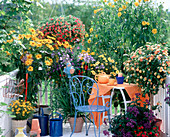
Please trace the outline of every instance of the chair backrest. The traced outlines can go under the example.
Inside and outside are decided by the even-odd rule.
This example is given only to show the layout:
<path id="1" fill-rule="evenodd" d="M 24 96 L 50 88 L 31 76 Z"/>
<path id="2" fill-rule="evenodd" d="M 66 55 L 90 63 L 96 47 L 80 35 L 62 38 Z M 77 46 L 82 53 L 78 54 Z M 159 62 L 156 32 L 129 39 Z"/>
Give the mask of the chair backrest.
<path id="1" fill-rule="evenodd" d="M 72 77 L 71 77 L 69 81 L 70 91 L 70 93 L 72 97 L 74 106 L 76 106 L 74 107 L 86 105 L 88 104 L 88 100 L 89 96 L 94 94 L 94 91 L 96 95 L 91 105 L 93 105 L 94 101 L 97 100 L 97 106 L 98 104 L 99 91 L 98 84 L 97 85 L 96 81 L 89 77 L 80 75 L 76 75 Z M 93 85 L 96 84 L 96 85 L 94 88 Z M 93 93 L 92 91 L 93 88 Z"/>

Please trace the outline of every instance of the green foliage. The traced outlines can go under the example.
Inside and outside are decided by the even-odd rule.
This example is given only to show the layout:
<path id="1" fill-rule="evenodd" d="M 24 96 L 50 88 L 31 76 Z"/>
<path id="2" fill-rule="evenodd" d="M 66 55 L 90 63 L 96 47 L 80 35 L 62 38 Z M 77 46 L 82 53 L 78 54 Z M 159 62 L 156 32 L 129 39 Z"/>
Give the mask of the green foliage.
<path id="1" fill-rule="evenodd" d="M 30 23 L 30 21 L 27 15 L 28 11 L 29 12 L 31 4 L 31 2 L 27 0 L 4 0 L 0 1 L 0 10 L 1 8 L 0 15 L 0 48 L 3 48 L 4 50 L 0 52 L 4 55 L 5 53 L 5 51 L 12 54 L 11 52 L 13 51 L 10 47 L 6 46 L 6 45 L 4 42 L 9 39 L 13 39 L 11 36 L 11 35 L 14 31 L 12 30 L 15 30 L 16 33 L 21 32 L 19 33 L 26 32 Z M 13 60 L 12 56 L 8 56 L 8 58 L 6 55 L 0 57 L 0 64 L 2 64 L 3 65 L 0 71 L 10 71 L 16 68 L 15 65 L 11 65 L 9 64 L 14 64 L 15 61 Z M 6 60 L 6 62 L 3 61 Z"/>
<path id="2" fill-rule="evenodd" d="M 94 10 L 94 17 L 92 22 L 91 30 L 89 36 L 86 40 L 91 39 L 91 43 L 87 44 L 87 47 L 91 46 L 94 51 L 100 52 L 104 52 L 108 53 L 115 58 L 118 63 L 119 69 L 123 69 L 123 63 L 125 59 L 125 55 L 131 53 L 129 52 L 135 51 L 138 47 L 143 46 L 146 42 L 161 43 L 167 42 L 167 17 L 167 13 L 163 10 L 163 6 L 155 7 L 152 6 L 152 0 L 144 2 L 143 0 L 136 7 L 134 0 L 130 0 L 129 3 L 124 0 L 115 1 L 114 3 L 109 2 L 101 2 L 99 6 Z"/>
<path id="3" fill-rule="evenodd" d="M 130 56 L 129 60 L 124 63 L 125 65 L 125 69 L 127 73 L 126 82 L 139 84 L 138 85 L 140 86 L 142 91 L 144 92 L 144 97 L 147 92 L 148 95 L 153 94 L 157 94 L 160 86 L 164 87 L 165 79 L 166 79 L 166 75 L 170 73 L 169 67 L 169 60 L 167 47 L 164 45 L 158 44 L 152 45 L 151 43 L 147 43 L 146 45 L 139 48 L 134 52 L 131 53 Z"/>
<path id="4" fill-rule="evenodd" d="M 14 114 L 13 116 L 11 111 L 0 110 L 0 116 L 1 114 L 0 119 L 1 119 L 2 114 L 6 114 L 4 113 L 9 114 L 10 117 L 15 117 Z M 5 106 L 7 106 L 7 104 L 3 102 L 0 102 L 0 109 Z M 2 134 L 4 130 L 4 128 L 3 130 L 0 126 L 0 135 L 2 135 Z M 2 137 L 4 137 L 3 135 Z"/>

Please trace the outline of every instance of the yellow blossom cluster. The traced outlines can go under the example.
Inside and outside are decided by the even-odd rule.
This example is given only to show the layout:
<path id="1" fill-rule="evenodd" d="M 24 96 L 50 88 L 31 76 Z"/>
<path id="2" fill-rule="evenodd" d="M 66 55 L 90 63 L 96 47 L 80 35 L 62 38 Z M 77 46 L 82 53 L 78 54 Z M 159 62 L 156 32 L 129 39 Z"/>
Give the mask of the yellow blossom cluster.
<path id="1" fill-rule="evenodd" d="M 29 102 L 31 101 L 26 101 L 26 102 L 22 100 L 15 100 L 14 102 L 13 100 L 9 106 L 9 108 L 12 112 L 12 114 L 16 116 L 15 119 L 18 120 L 24 120 L 31 116 L 31 115 L 34 111 L 35 107 L 33 107 L 31 103 Z"/>
<path id="2" fill-rule="evenodd" d="M 107 57 L 107 54 L 100 54 L 102 55 L 98 55 L 98 57 L 97 61 L 93 64 L 92 63 L 91 67 L 92 65 L 91 70 L 92 75 L 96 75 L 98 73 L 102 72 L 106 72 L 108 74 L 112 74 L 110 75 L 117 76 L 115 75 L 119 73 L 119 72 L 115 64 L 117 64 L 114 59 L 111 59 L 111 57 Z"/>
<path id="3" fill-rule="evenodd" d="M 40 30 L 35 30 L 32 28 L 31 28 L 28 30 L 32 33 L 30 34 L 19 34 L 18 37 L 13 37 L 13 39 L 8 40 L 5 42 L 3 43 L 8 43 L 12 44 L 13 41 L 14 43 L 14 39 L 17 40 L 24 40 L 22 41 L 28 40 L 29 44 L 29 46 L 27 48 L 26 52 L 22 53 L 22 56 L 21 54 L 20 59 L 23 60 L 24 58 L 24 63 L 26 66 L 28 71 L 30 71 L 30 72 L 34 70 L 33 66 L 33 62 L 36 61 L 40 60 L 43 56 L 44 59 L 45 57 L 44 53 L 50 53 L 54 51 L 59 49 L 59 47 L 63 46 L 65 48 L 70 48 L 72 51 L 72 46 L 66 41 L 62 43 L 56 40 L 53 36 L 48 36 L 48 34 L 46 39 L 41 38 L 44 36 L 43 32 L 39 31 Z M 53 61 L 49 59 L 45 59 L 45 63 L 47 66 L 51 66 L 53 62 Z M 7 50 L 6 53 L 7 55 L 11 55 Z M 11 30 L 10 35 L 14 32 L 12 31 Z M 93 31 L 93 29 L 90 30 Z M 30 54 L 33 53 L 35 54 Z M 20 43 L 21 45 L 21 42 Z M 40 52 L 41 51 L 43 52 Z"/>

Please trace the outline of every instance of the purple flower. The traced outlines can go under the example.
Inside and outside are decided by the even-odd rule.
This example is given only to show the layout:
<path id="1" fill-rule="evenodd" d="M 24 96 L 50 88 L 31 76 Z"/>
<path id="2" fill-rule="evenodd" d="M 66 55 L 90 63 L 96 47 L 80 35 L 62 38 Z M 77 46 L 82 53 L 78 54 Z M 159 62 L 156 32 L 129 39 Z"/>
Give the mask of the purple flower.
<path id="1" fill-rule="evenodd" d="M 135 93 L 135 94 L 137 97 L 141 95 L 140 93 Z"/>
<path id="2" fill-rule="evenodd" d="M 110 135 L 108 131 L 106 130 L 104 130 L 103 133 L 105 136 L 108 135 Z"/>
<path id="3" fill-rule="evenodd" d="M 104 119 L 104 124 L 107 125 L 107 123 Z"/>
<path id="4" fill-rule="evenodd" d="M 131 132 L 127 132 L 126 135 L 126 137 L 133 137 L 133 135 L 131 135 Z"/>
<path id="5" fill-rule="evenodd" d="M 144 126 L 146 129 L 150 129 L 151 127 L 150 123 L 149 122 L 148 120 L 145 124 L 144 122 Z"/>
<path id="6" fill-rule="evenodd" d="M 132 128 L 135 126 L 130 122 L 129 122 L 125 125 L 131 127 Z"/>
<path id="7" fill-rule="evenodd" d="M 145 100 L 146 104 L 150 105 L 150 103 L 148 99 Z"/>

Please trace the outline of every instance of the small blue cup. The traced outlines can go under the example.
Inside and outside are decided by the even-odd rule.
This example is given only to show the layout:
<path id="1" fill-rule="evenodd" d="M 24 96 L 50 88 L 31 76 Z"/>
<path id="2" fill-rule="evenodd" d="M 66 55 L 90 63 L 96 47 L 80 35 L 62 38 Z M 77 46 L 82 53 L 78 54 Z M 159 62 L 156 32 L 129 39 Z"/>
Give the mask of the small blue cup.
<path id="1" fill-rule="evenodd" d="M 123 84 L 124 80 L 124 77 L 116 77 L 117 83 L 118 84 Z"/>

